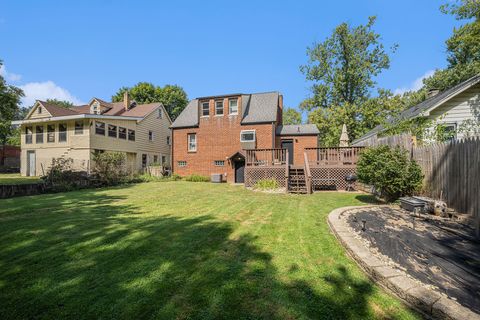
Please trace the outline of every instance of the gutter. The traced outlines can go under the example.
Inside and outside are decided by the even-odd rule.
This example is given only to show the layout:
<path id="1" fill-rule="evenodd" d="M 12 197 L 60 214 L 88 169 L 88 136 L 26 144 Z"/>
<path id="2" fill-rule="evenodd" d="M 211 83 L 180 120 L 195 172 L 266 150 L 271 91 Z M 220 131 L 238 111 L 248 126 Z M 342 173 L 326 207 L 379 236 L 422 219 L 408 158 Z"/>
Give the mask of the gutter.
<path id="1" fill-rule="evenodd" d="M 92 119 L 115 120 L 126 120 L 139 121 L 143 119 L 143 117 L 114 116 L 96 115 L 88 114 L 81 114 L 77 115 L 62 116 L 56 117 L 42 118 L 27 120 L 22 120 L 12 121 L 12 125 L 18 125 L 43 122 L 58 121 L 64 120 L 87 119 Z"/>

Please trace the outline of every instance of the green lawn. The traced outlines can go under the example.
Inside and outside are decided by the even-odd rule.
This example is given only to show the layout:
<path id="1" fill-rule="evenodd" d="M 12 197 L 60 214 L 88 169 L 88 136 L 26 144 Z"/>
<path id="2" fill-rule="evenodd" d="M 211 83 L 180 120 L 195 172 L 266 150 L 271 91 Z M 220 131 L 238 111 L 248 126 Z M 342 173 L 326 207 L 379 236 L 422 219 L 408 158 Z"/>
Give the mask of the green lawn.
<path id="1" fill-rule="evenodd" d="M 33 183 L 40 182 L 40 178 L 38 177 L 22 177 L 19 173 L 15 173 L 13 174 L 0 174 L 0 185 L 13 184 L 28 184 Z"/>
<path id="2" fill-rule="evenodd" d="M 307 196 L 256 193 L 239 186 L 220 184 L 182 182 L 158 182 L 133 185 L 126 187 L 55 194 L 0 200 L 0 318 L 76 319 L 85 318 L 141 319 L 146 318 L 171 319 L 350 319 L 391 318 L 412 319 L 418 316 L 372 283 L 346 254 L 329 230 L 326 220 L 327 215 L 333 208 L 364 203 L 372 199 L 365 195 L 328 192 Z"/>

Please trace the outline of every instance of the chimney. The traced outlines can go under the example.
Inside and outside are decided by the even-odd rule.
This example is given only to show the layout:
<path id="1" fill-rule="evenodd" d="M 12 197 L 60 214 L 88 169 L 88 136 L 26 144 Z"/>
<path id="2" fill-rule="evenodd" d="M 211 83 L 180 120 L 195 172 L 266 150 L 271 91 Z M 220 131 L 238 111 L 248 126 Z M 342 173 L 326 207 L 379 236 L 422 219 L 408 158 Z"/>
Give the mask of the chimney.
<path id="1" fill-rule="evenodd" d="M 427 98 L 430 98 L 438 94 L 441 91 L 438 89 L 432 88 L 431 90 L 430 88 L 427 94 Z"/>
<path id="2" fill-rule="evenodd" d="M 277 125 L 283 125 L 283 95 L 280 94 L 279 96 L 278 103 L 277 123 Z"/>
<path id="3" fill-rule="evenodd" d="M 128 91 L 125 91 L 124 96 L 123 102 L 125 110 L 126 111 L 128 111 L 130 107 L 130 100 L 129 96 Z"/>

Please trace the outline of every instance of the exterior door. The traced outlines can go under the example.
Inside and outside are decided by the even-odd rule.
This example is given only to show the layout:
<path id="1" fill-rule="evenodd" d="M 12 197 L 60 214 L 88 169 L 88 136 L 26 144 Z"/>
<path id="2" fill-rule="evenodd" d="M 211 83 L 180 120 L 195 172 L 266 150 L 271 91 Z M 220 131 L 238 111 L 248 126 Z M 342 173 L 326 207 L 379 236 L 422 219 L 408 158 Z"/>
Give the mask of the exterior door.
<path id="1" fill-rule="evenodd" d="M 245 160 L 242 159 L 242 160 L 235 161 L 235 183 L 244 183 L 244 174 L 245 164 Z"/>
<path id="2" fill-rule="evenodd" d="M 293 164 L 294 155 L 293 140 L 282 140 L 281 145 L 282 149 L 286 149 L 288 150 L 289 158 L 289 164 Z"/>
<path id="3" fill-rule="evenodd" d="M 35 151 L 27 151 L 27 176 L 36 176 L 36 160 Z"/>

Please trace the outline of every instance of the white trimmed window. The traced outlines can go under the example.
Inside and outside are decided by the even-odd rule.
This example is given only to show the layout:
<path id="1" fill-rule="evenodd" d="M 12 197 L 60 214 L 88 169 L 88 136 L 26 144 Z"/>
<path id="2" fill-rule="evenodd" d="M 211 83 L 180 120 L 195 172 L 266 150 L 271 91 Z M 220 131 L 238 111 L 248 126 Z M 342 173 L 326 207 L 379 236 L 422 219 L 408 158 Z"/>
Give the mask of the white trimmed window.
<path id="1" fill-rule="evenodd" d="M 201 116 L 204 117 L 208 117 L 209 115 L 209 102 L 202 102 L 201 105 Z"/>
<path id="2" fill-rule="evenodd" d="M 158 111 L 158 118 L 162 119 L 163 117 L 163 112 L 162 108 L 159 108 Z"/>
<path id="3" fill-rule="evenodd" d="M 188 151 L 191 152 L 195 152 L 197 151 L 197 147 L 196 134 L 194 133 L 190 133 L 192 134 L 188 134 Z"/>
<path id="4" fill-rule="evenodd" d="M 256 138 L 256 135 L 255 130 L 242 130 L 240 134 L 240 141 L 243 142 L 254 142 Z"/>
<path id="5" fill-rule="evenodd" d="M 225 161 L 223 160 L 215 160 L 214 163 L 215 166 L 223 166 L 225 165 Z"/>
<path id="6" fill-rule="evenodd" d="M 149 131 L 148 134 L 149 141 L 153 141 L 154 139 L 154 135 L 153 131 Z"/>
<path id="7" fill-rule="evenodd" d="M 233 99 L 229 100 L 229 114 L 232 115 L 237 115 L 238 113 L 238 100 L 236 99 Z"/>
<path id="8" fill-rule="evenodd" d="M 105 136 L 105 123 L 97 121 L 95 123 L 95 132 L 96 134 Z"/>
<path id="9" fill-rule="evenodd" d="M 179 167 L 185 167 L 187 164 L 187 162 L 185 161 L 178 161 L 177 163 Z"/>
<path id="10" fill-rule="evenodd" d="M 223 115 L 224 113 L 224 108 L 223 101 L 221 100 L 217 100 L 219 101 L 215 101 L 215 115 Z"/>

